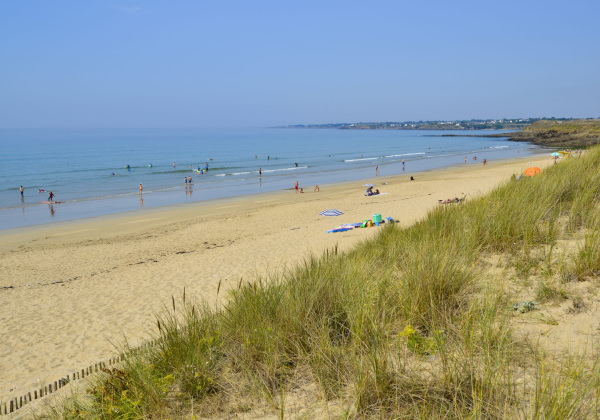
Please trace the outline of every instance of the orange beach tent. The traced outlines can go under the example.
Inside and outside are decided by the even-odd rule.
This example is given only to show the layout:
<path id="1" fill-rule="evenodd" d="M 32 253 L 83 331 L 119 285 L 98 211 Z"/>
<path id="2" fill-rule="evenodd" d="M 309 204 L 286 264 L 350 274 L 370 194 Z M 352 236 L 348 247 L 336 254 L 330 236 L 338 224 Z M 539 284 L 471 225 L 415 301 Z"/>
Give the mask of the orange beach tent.
<path id="1" fill-rule="evenodd" d="M 540 173 L 541 171 L 542 170 L 538 167 L 528 167 L 524 172 L 525 175 L 531 177 L 536 175 Z"/>

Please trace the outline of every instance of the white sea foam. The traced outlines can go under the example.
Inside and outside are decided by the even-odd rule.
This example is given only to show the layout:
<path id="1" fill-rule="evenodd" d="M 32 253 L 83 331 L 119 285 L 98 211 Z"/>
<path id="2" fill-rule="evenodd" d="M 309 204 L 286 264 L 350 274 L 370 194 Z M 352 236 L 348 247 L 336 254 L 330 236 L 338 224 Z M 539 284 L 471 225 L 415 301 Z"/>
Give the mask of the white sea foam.
<path id="1" fill-rule="evenodd" d="M 264 173 L 271 172 L 290 171 L 294 170 L 305 169 L 309 167 L 307 166 L 297 166 L 299 167 L 294 167 L 275 169 L 265 170 L 261 171 Z"/>
<path id="2" fill-rule="evenodd" d="M 416 153 L 411 153 L 401 154 L 387 155 L 385 156 L 386 158 L 395 157 L 411 156 L 420 155 L 425 155 L 425 153 L 423 152 L 420 152 Z"/>
<path id="3" fill-rule="evenodd" d="M 351 159 L 347 159 L 343 161 L 345 162 L 350 162 L 367 161 L 380 159 L 380 157 L 371 157 L 373 158 L 369 158 Z"/>

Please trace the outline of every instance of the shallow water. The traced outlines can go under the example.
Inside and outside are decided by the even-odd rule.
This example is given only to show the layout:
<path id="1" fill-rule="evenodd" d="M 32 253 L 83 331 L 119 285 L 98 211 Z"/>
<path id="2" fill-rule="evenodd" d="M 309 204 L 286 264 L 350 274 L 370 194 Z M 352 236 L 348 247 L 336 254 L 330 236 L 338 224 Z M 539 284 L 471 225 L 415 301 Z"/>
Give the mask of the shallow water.
<path id="1" fill-rule="evenodd" d="M 472 137 L 441 137 L 442 133 L 461 134 L 456 132 L 427 131 L 310 129 L 268 129 L 204 129 L 22 130 L 0 130 L 0 229 L 5 229 L 96 216 L 159 206 L 202 201 L 292 188 L 297 180 L 301 187 L 313 189 L 314 185 L 366 179 L 376 180 L 375 167 L 379 167 L 379 176 L 406 174 L 455 165 L 465 165 L 480 164 L 485 157 L 488 161 L 529 155 L 540 151 L 536 146 L 499 139 Z M 60 204 L 40 204 L 49 197 L 47 192 L 52 190 Z M 208 173 L 196 174 L 197 169 L 207 166 Z M 19 185 L 25 188 L 24 198 L 20 198 Z M 194 182 L 185 185 L 184 178 L 190 176 Z M 143 186 L 143 195 L 138 194 L 140 182 Z M 469 136 L 480 132 L 468 131 Z"/>

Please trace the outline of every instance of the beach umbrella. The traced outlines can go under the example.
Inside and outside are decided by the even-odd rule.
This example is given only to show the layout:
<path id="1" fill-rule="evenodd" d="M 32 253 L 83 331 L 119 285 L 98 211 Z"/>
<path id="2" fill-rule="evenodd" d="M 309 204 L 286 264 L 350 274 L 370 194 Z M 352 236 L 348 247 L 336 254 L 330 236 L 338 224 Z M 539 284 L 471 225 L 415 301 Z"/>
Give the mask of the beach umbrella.
<path id="1" fill-rule="evenodd" d="M 541 171 L 542 170 L 538 167 L 528 167 L 524 172 L 525 175 L 531 177 L 536 175 L 540 173 Z"/>
<path id="2" fill-rule="evenodd" d="M 376 185 L 369 183 L 365 184 L 364 183 L 364 187 L 373 187 Z"/>
<path id="3" fill-rule="evenodd" d="M 555 152 L 551 154 L 553 157 L 560 157 L 561 155 L 560 153 L 556 152 Z"/>
<path id="4" fill-rule="evenodd" d="M 335 209 L 328 209 L 319 213 L 320 215 L 325 216 L 338 216 L 343 214 L 344 213 L 340 211 Z"/>

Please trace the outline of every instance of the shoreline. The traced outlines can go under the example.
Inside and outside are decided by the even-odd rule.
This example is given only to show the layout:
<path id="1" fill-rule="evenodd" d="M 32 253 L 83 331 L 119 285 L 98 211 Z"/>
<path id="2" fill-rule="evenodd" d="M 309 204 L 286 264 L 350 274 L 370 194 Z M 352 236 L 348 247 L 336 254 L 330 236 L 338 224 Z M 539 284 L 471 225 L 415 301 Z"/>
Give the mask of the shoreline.
<path id="1" fill-rule="evenodd" d="M 44 174 L 32 174 L 22 177 L 17 170 L 7 181 L 7 185 L 24 185 L 25 195 L 19 200 L 18 188 L 5 188 L 0 194 L 6 204 L 0 211 L 0 231 L 21 227 L 48 224 L 172 205 L 199 203 L 244 195 L 252 195 L 285 190 L 297 181 L 307 189 L 327 183 L 359 182 L 364 179 L 374 179 L 375 167 L 379 167 L 381 176 L 400 174 L 405 168 L 401 161 L 406 158 L 406 176 L 450 166 L 462 165 L 463 156 L 469 156 L 469 167 L 473 163 L 470 158 L 473 154 L 494 161 L 526 155 L 531 156 L 544 151 L 535 146 L 516 147 L 501 139 L 452 141 L 425 139 L 415 135 L 405 136 L 374 135 L 322 136 L 313 133 L 306 136 L 294 132 L 291 139 L 301 144 L 304 140 L 321 151 L 307 154 L 292 149 L 289 155 L 299 155 L 300 166 L 295 166 L 289 156 L 267 161 L 265 156 L 260 160 L 236 157 L 231 162 L 222 156 L 216 156 L 210 175 L 195 176 L 184 164 L 176 169 L 169 165 L 155 165 L 155 170 L 136 166 L 131 172 L 124 169 L 110 177 L 105 171 L 116 170 L 104 163 L 104 170 L 92 165 L 89 171 L 77 172 L 77 167 L 66 166 L 55 181 Z M 43 204 L 40 200 L 46 199 L 48 192 L 38 193 L 38 188 L 53 189 L 60 204 Z M 331 146 L 340 145 L 345 141 L 350 141 L 349 152 L 341 152 L 337 149 L 319 148 L 321 141 Z M 179 177 L 183 175 L 194 175 L 194 184 L 184 184 Z M 363 149 L 371 149 L 370 142 L 377 146 L 363 155 Z M 139 195 L 138 186 L 143 183 L 143 194 Z"/>
<path id="2" fill-rule="evenodd" d="M 375 234 L 380 228 L 359 229 L 341 233 L 325 233 L 343 223 L 359 222 L 377 213 L 400 220 L 401 227 L 413 224 L 438 205 L 436 201 L 465 193 L 468 199 L 484 194 L 509 178 L 511 174 L 520 174 L 531 163 L 544 167 L 553 163 L 549 156 L 537 155 L 491 162 L 486 166 L 471 164 L 402 175 L 378 177 L 377 187 L 385 194 L 365 198 L 363 183 L 372 179 L 320 186 L 322 191 L 297 194 L 289 190 L 203 202 L 160 207 L 51 224 L 31 226 L 1 231 L 0 300 L 3 310 L 1 318 L 5 339 L 0 346 L 0 371 L 5 372 L 0 390 L 0 398 L 5 401 L 73 371 L 111 356 L 116 346 L 126 337 L 131 345 L 147 338 L 155 324 L 154 315 L 170 304 L 171 296 L 178 300 L 186 289 L 186 296 L 212 304 L 226 300 L 227 291 L 237 286 L 239 280 L 250 281 L 257 275 L 274 274 L 293 267 L 311 255 L 320 256 L 323 252 L 336 246 L 343 252 Z M 337 217 L 322 217 L 317 213 L 328 208 L 335 208 L 345 213 Z"/>

